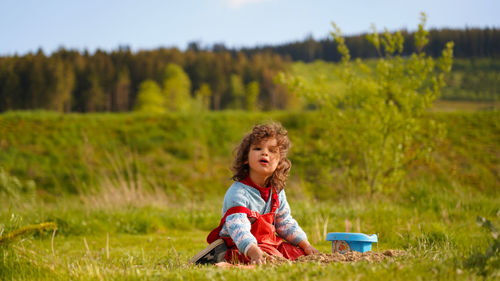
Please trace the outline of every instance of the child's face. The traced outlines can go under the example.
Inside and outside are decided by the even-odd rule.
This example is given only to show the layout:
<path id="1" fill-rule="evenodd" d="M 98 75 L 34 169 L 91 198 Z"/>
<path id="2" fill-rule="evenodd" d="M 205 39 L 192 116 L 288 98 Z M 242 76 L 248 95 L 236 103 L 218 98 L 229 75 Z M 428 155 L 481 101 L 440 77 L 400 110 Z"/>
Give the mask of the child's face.
<path id="1" fill-rule="evenodd" d="M 251 145 L 248 156 L 248 162 L 250 169 L 250 175 L 266 178 L 272 175 L 276 169 L 280 160 L 279 148 L 277 145 L 277 141 L 274 137 L 269 139 L 265 139 L 260 143 Z"/>

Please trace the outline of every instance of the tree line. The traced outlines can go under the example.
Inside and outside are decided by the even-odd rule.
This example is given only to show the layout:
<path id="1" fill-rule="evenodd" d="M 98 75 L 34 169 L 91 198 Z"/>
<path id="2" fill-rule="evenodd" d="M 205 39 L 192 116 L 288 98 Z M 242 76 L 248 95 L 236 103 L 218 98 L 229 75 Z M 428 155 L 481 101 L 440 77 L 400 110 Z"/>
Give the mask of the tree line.
<path id="1" fill-rule="evenodd" d="M 0 111 L 15 110 L 43 109 L 64 112 L 88 112 L 111 111 L 115 112 L 128 111 L 135 109 L 148 111 L 148 106 L 144 107 L 144 101 L 156 103 L 154 93 L 158 92 L 167 110 L 202 109 L 218 110 L 231 108 L 238 109 L 282 109 L 287 107 L 289 98 L 284 86 L 273 84 L 273 77 L 290 63 L 280 55 L 267 52 L 256 53 L 248 56 L 240 52 L 236 53 L 188 50 L 183 52 L 175 48 L 133 52 L 126 48 L 121 48 L 115 51 L 109 52 L 98 50 L 93 54 L 71 50 L 60 49 L 47 57 L 41 49 L 37 53 L 20 56 L 0 57 Z M 142 101 L 138 100 L 141 88 L 143 90 Z"/>
<path id="2" fill-rule="evenodd" d="M 461 58 L 476 58 L 483 57 L 500 58 L 500 29 L 492 28 L 468 28 L 464 29 L 429 29 L 429 44 L 422 50 L 433 57 L 439 57 L 447 42 L 454 41 L 454 57 Z M 264 46 L 252 48 L 243 48 L 241 51 L 248 55 L 267 51 L 289 57 L 292 61 L 299 61 L 310 62 L 316 60 L 332 61 L 336 62 L 340 61 L 341 56 L 337 49 L 337 43 L 330 37 L 320 40 L 315 40 L 310 36 L 304 40 L 276 46 Z M 352 58 L 375 58 L 381 55 L 366 39 L 366 34 L 359 34 L 361 35 L 345 36 L 346 46 L 350 49 Z M 401 33 L 404 39 L 404 43 L 402 55 L 407 56 L 417 51 L 415 48 L 414 33 L 403 30 Z"/>
<path id="3" fill-rule="evenodd" d="M 272 81 L 278 72 L 287 70 L 292 61 L 302 60 L 307 62 L 319 59 L 327 61 L 339 61 L 341 56 L 333 39 L 316 40 L 309 38 L 304 41 L 276 46 L 237 49 L 228 49 L 222 44 L 216 44 L 210 48 L 200 48 L 196 42 L 190 43 L 186 51 L 173 48 L 131 52 L 129 48 L 122 47 L 110 52 L 99 50 L 92 54 L 87 51 L 81 52 L 62 48 L 47 56 L 42 50 L 21 56 L 0 56 L 0 111 L 42 109 L 64 112 L 95 112 L 110 111 L 117 112 L 135 110 L 151 112 L 178 111 L 184 110 L 261 109 L 266 110 L 292 108 L 299 102 L 283 85 L 278 85 Z M 430 55 L 438 57 L 446 41 L 455 41 L 454 56 L 459 57 L 500 57 L 500 29 L 430 30 L 429 43 L 424 51 Z M 346 36 L 346 44 L 351 51 L 352 57 L 368 58 L 383 55 L 370 45 L 364 35 Z M 403 30 L 404 44 L 402 55 L 414 53 L 413 34 Z"/>

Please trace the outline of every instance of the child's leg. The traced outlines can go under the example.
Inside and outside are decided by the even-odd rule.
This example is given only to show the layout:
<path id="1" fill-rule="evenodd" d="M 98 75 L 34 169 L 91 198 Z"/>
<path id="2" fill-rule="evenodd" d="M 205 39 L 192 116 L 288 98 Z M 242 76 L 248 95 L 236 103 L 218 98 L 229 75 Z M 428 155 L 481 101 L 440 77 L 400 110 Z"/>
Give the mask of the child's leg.
<path id="1" fill-rule="evenodd" d="M 225 260 L 230 263 L 235 264 L 241 263 L 245 264 L 249 264 L 250 263 L 250 259 L 248 257 L 241 253 L 239 251 L 236 247 L 237 246 L 232 246 L 226 253 Z"/>
<path id="2" fill-rule="evenodd" d="M 225 260 L 230 263 L 236 264 L 238 263 L 249 264 L 251 261 L 248 257 L 241 253 L 236 247 L 237 246 L 232 246 L 226 253 Z M 277 250 L 274 246 L 273 246 L 266 244 L 258 244 L 259 248 L 266 253 L 270 255 L 282 257 L 288 258 L 282 254 L 279 250 L 279 246 Z"/>
<path id="3" fill-rule="evenodd" d="M 278 247 L 278 251 L 286 258 L 293 261 L 294 260 L 301 256 L 302 256 L 306 255 L 302 248 L 293 245 L 287 242 L 283 242 Z"/>

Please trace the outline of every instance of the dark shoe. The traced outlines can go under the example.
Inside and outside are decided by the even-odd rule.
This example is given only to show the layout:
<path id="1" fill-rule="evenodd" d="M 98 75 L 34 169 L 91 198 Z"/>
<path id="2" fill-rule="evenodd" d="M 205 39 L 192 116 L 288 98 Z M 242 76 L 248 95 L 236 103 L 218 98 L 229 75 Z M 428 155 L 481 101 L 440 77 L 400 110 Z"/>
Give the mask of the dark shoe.
<path id="1" fill-rule="evenodd" d="M 228 248 L 225 243 L 223 239 L 218 239 L 213 242 L 208 246 L 192 258 L 189 262 L 191 264 L 213 264 L 224 261 L 225 255 Z"/>

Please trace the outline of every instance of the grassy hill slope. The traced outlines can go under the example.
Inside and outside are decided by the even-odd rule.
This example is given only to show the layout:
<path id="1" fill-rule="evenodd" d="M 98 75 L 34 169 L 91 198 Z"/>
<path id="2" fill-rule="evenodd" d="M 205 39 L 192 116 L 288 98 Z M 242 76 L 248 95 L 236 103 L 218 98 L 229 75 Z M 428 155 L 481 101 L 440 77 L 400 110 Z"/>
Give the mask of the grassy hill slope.
<path id="1" fill-rule="evenodd" d="M 51 231 L 42 231 L 0 244 L 0 280 L 99 280 L 222 279 L 236 277 L 240 280 L 309 280 L 343 280 L 347 278 L 366 280 L 403 280 L 414 279 L 475 280 L 498 277 L 499 255 L 486 256 L 486 250 L 492 242 L 491 234 L 476 225 L 476 216 L 483 216 L 498 227 L 500 223 L 500 115 L 496 111 L 473 112 L 429 113 L 431 117 L 445 124 L 448 132 L 445 141 L 439 144 L 431 164 L 415 163 L 410 168 L 407 179 L 399 189 L 387 194 L 367 195 L 361 192 L 341 190 L 334 182 L 327 182 L 309 175 L 320 165 L 314 158 L 318 142 L 314 112 L 289 113 L 285 112 L 249 113 L 230 111 L 191 115 L 175 114 L 156 116 L 125 114 L 66 115 L 42 112 L 14 112 L 0 115 L 0 231 L 3 235 L 26 225 L 49 221 L 57 223 L 58 229 L 53 239 Z M 213 267 L 197 267 L 186 264 L 189 258 L 206 245 L 205 236 L 218 223 L 224 192 L 230 184 L 231 151 L 253 124 L 273 119 L 282 122 L 289 132 L 293 145 L 290 155 L 293 165 L 287 192 L 293 215 L 307 233 L 310 241 L 322 252 L 331 252 L 331 245 L 324 240 L 327 232 L 348 231 L 378 234 L 379 240 L 373 250 L 397 249 L 405 251 L 402 256 L 379 263 L 287 264 L 279 266 L 264 266 L 254 270 L 220 270 Z"/>

